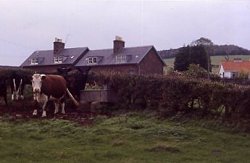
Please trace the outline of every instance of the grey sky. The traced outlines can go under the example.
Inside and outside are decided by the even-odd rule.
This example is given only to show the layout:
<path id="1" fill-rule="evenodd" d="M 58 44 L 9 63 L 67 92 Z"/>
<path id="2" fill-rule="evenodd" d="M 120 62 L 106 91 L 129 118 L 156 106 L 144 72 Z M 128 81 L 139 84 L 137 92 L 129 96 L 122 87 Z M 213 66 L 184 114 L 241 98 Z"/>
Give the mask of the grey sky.
<path id="1" fill-rule="evenodd" d="M 153 45 L 159 50 L 177 48 L 189 43 L 201 37 L 205 37 L 210 39 L 216 44 L 235 44 L 250 50 L 250 1 L 246 0 L 177 0 L 156 1 L 138 0 L 111 0 L 107 1 L 79 0 L 0 0 L 0 65 L 10 65 L 19 66 L 34 50 L 47 50 L 52 49 L 52 44 L 56 36 L 66 42 L 66 48 L 75 47 L 88 47 L 91 49 L 101 49 L 112 48 L 113 42 L 116 35 L 121 36 L 126 43 L 126 47 L 149 45 Z"/>

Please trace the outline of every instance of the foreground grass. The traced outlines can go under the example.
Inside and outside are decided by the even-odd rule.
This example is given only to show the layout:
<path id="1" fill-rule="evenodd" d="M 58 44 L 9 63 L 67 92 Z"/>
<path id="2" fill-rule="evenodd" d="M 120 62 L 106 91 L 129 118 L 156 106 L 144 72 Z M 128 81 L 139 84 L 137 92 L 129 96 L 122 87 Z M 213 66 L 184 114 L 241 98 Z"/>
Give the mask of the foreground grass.
<path id="1" fill-rule="evenodd" d="M 0 121 L 0 163 L 23 162 L 42 162 L 46 163 L 55 162 L 66 163 L 70 162 L 85 163 L 99 162 L 118 163 L 136 163 L 141 162 L 145 163 L 170 162 L 228 162 L 237 162 L 241 163 L 250 161 L 250 135 L 246 134 L 235 134 L 207 129 L 195 126 L 189 123 L 183 124 L 167 121 L 162 121 L 136 113 L 129 113 L 131 114 L 122 115 L 111 118 L 103 117 L 97 117 L 94 125 L 90 127 L 84 126 L 79 126 L 78 124 L 64 120 L 38 120 L 24 121 L 22 120 L 11 122 L 3 118 Z"/>

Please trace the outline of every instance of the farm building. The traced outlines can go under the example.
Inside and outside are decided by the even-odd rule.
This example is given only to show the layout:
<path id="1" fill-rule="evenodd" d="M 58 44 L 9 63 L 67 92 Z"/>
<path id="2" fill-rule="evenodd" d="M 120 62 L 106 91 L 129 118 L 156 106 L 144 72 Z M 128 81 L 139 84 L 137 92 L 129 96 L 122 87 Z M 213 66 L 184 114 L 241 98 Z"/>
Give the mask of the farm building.
<path id="1" fill-rule="evenodd" d="M 221 78 L 236 78 L 240 76 L 241 75 L 247 75 L 249 79 L 250 69 L 250 61 L 247 61 L 239 59 L 233 59 L 235 60 L 226 61 L 222 62 L 220 66 L 219 74 Z"/>
<path id="2" fill-rule="evenodd" d="M 124 73 L 144 75 L 151 74 L 163 74 L 163 68 L 165 64 L 153 46 L 129 47 L 125 47 L 125 43 L 120 37 L 116 37 L 116 38 L 113 42 L 113 49 L 90 50 L 86 47 L 74 48 L 65 48 L 65 44 L 63 43 L 61 39 L 56 39 L 54 43 L 54 49 L 52 50 L 35 51 L 24 61 L 21 67 L 31 69 L 40 72 L 49 73 L 53 73 L 57 71 L 57 68 L 62 67 L 78 68 L 82 69 L 90 67 L 92 72 L 103 72 L 112 71 Z"/>
<path id="3" fill-rule="evenodd" d="M 89 51 L 87 47 L 71 48 L 65 48 L 65 43 L 63 43 L 61 39 L 56 38 L 54 44 L 53 43 L 54 47 L 53 50 L 41 50 L 33 52 L 21 65 L 21 67 L 31 69 L 38 72 L 49 73 L 53 73 L 57 72 L 57 68 L 63 67 L 72 68 L 83 56 L 84 55 Z"/>

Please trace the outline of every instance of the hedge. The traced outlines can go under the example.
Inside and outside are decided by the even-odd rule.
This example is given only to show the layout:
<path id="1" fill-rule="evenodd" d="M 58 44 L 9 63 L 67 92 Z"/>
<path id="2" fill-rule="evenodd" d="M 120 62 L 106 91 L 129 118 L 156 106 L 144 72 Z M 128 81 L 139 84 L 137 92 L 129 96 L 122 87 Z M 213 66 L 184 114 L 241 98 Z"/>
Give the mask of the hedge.
<path id="1" fill-rule="evenodd" d="M 149 108 L 157 110 L 162 116 L 171 116 L 179 113 L 197 115 L 205 117 L 209 116 L 220 117 L 226 120 L 235 120 L 240 121 L 244 119 L 249 119 L 250 115 L 250 86 L 244 85 L 233 84 L 202 79 L 187 78 L 187 77 L 175 75 L 161 76 L 148 76 L 128 75 L 116 73 L 108 73 L 96 74 L 90 73 L 88 79 L 89 82 L 94 81 L 101 85 L 105 84 L 114 91 L 119 98 L 119 105 L 123 108 L 133 109 L 138 108 L 142 109 Z M 7 79 L 14 72 L 22 75 L 29 76 L 34 72 L 22 69 L 0 69 L 0 80 Z"/>
<path id="2" fill-rule="evenodd" d="M 194 79 L 181 76 L 145 76 L 127 75 L 115 73 L 108 73 L 104 74 L 90 74 L 89 80 L 94 80 L 101 84 L 106 84 L 116 93 L 120 100 L 119 104 L 127 108 L 134 109 L 137 104 L 145 104 L 146 108 L 151 108 L 155 109 L 161 113 L 161 115 L 168 116 L 180 113 L 190 113 L 202 116 L 212 116 L 223 117 L 223 119 L 233 119 L 239 120 L 250 117 L 250 111 L 249 107 L 250 103 L 250 87 L 220 82 L 216 82 L 204 79 Z"/>

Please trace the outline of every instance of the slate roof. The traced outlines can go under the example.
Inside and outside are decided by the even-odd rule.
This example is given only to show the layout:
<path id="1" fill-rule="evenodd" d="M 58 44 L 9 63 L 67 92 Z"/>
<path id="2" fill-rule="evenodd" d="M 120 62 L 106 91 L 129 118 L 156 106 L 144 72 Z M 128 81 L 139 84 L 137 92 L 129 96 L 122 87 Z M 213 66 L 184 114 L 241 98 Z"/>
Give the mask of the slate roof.
<path id="1" fill-rule="evenodd" d="M 140 47 L 127 47 L 123 48 L 120 52 L 115 54 L 113 53 L 113 49 L 112 49 L 92 50 L 88 51 L 79 61 L 75 66 L 97 66 L 112 65 L 131 64 L 137 64 L 141 62 L 141 61 L 152 48 L 154 49 L 154 47 L 152 46 L 142 46 Z M 96 57 L 100 58 L 100 62 L 97 64 L 88 64 L 86 59 L 90 57 Z M 120 63 L 116 62 L 116 56 L 126 56 L 130 59 L 128 61 L 124 63 Z M 158 54 L 157 52 L 156 52 L 160 59 L 162 60 L 161 58 Z M 162 61 L 163 63 L 164 65 L 164 62 Z"/>
<path id="2" fill-rule="evenodd" d="M 225 72 L 245 72 L 250 73 L 250 61 L 246 61 L 242 60 L 240 61 L 228 61 L 222 62 L 222 64 L 220 65 L 222 65 Z"/>
<path id="3" fill-rule="evenodd" d="M 80 56 L 85 52 L 89 50 L 88 49 L 87 47 L 80 47 L 78 48 L 67 48 L 61 51 L 58 55 L 58 56 L 63 57 L 63 61 L 64 62 L 55 64 L 54 61 L 54 51 L 52 50 L 41 50 L 33 52 L 21 65 L 21 67 L 29 66 L 39 66 L 52 65 L 69 64 L 75 64 L 75 63 Z M 33 59 L 34 58 L 38 58 L 38 64 L 34 64 L 34 65 L 31 64 L 31 59 Z"/>

